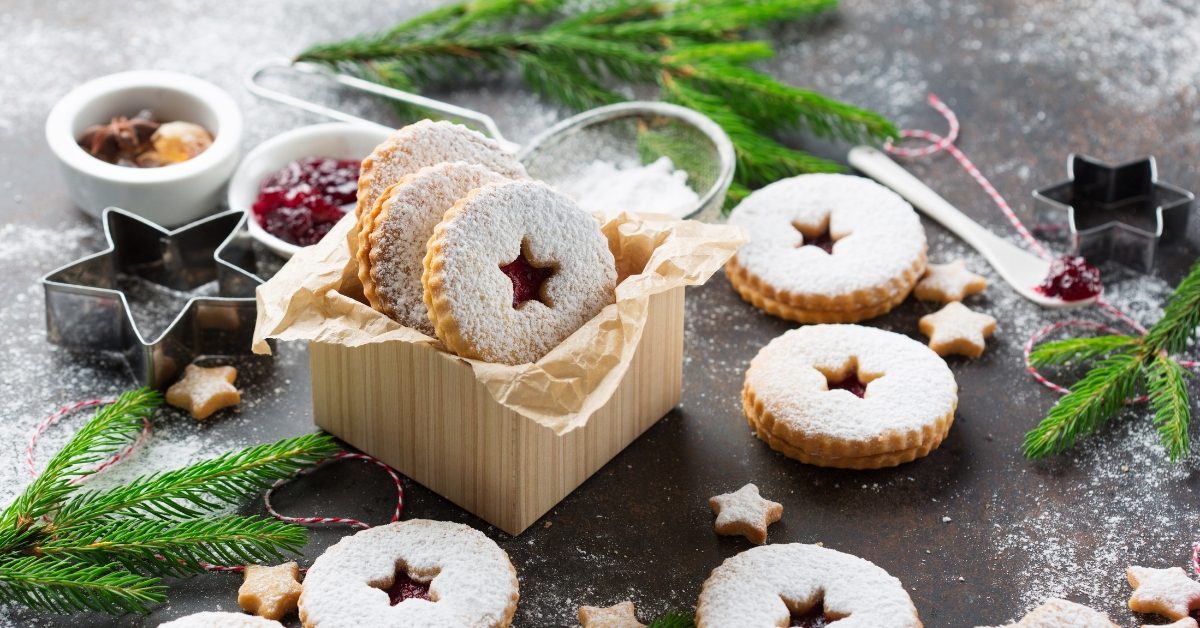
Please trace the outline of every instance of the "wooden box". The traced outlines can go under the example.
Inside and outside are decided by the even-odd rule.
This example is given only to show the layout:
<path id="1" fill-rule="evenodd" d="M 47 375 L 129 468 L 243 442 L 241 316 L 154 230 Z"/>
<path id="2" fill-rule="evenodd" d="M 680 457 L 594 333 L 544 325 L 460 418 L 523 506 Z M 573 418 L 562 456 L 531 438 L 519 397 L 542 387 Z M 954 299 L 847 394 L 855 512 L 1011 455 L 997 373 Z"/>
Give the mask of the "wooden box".
<path id="1" fill-rule="evenodd" d="M 684 288 L 679 286 L 649 297 L 648 319 L 631 364 L 610 399 L 591 416 L 583 426 L 560 435 L 528 417 L 499 404 L 462 360 L 426 344 L 395 341 L 355 346 L 310 342 L 313 403 L 316 424 L 510 534 L 518 535 L 593 474 L 677 404 L 681 396 L 684 319 Z"/>

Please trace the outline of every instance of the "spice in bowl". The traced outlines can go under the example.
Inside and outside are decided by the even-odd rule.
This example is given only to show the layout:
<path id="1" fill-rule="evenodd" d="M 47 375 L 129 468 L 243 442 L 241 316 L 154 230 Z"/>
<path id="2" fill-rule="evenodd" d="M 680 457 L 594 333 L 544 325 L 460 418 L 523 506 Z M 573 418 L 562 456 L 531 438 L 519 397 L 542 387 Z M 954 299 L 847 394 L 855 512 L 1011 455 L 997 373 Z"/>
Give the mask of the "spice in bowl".
<path id="1" fill-rule="evenodd" d="M 196 157 L 214 142 L 211 133 L 201 125 L 184 121 L 158 123 L 150 110 L 142 110 L 133 117 L 115 116 L 107 123 L 87 127 L 77 144 L 92 156 L 105 162 L 126 167 L 149 168 L 160 167 L 183 162 Z"/>
<path id="2" fill-rule="evenodd" d="M 321 157 L 309 157 L 291 162 L 265 179 L 260 186 L 257 198 L 252 207 L 255 218 L 265 231 L 286 242 L 300 246 L 315 244 L 322 238 L 356 201 L 360 161 Z"/>

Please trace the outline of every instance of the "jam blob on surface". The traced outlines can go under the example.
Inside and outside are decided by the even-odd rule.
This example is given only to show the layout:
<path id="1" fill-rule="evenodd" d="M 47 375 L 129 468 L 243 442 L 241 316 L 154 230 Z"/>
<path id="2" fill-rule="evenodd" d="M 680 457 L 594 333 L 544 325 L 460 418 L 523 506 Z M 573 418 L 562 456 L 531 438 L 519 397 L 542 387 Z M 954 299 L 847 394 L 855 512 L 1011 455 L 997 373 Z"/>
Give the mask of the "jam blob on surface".
<path id="1" fill-rule="evenodd" d="M 529 300 L 536 300 L 541 301 L 541 289 L 547 279 L 554 274 L 555 269 L 551 267 L 536 267 L 531 264 L 523 251 L 515 260 L 499 268 L 511 281 L 513 286 L 513 296 L 512 304 L 515 309 Z"/>
<path id="2" fill-rule="evenodd" d="M 345 213 L 344 206 L 356 203 L 360 162 L 323 157 L 309 157 L 291 162 L 265 179 L 260 186 L 258 196 L 252 208 L 256 220 L 269 233 L 287 242 L 300 246 L 308 246 L 319 241 Z"/>
<path id="3" fill-rule="evenodd" d="M 1083 257 L 1063 256 L 1051 262 L 1048 275 L 1036 289 L 1040 293 L 1049 297 L 1055 297 L 1068 301 L 1077 301 L 1094 297 L 1101 293 L 1102 287 L 1099 269 L 1087 262 Z"/>
<path id="4" fill-rule="evenodd" d="M 429 588 L 429 583 L 421 582 L 413 579 L 405 572 L 400 572 L 396 574 L 393 584 L 384 591 L 389 595 L 390 604 L 394 606 L 407 599 L 420 599 L 430 601 Z"/>

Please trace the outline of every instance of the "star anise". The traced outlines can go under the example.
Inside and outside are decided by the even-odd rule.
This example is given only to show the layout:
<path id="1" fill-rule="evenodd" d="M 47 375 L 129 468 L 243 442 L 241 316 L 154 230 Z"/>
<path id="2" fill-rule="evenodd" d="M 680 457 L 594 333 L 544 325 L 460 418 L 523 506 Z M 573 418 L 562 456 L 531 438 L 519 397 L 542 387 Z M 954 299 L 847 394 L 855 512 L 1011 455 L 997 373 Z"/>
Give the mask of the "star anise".
<path id="1" fill-rule="evenodd" d="M 137 156 L 146 149 L 154 133 L 160 127 L 150 112 L 145 110 L 132 117 L 114 116 L 108 124 L 94 125 L 86 129 L 79 140 L 79 145 L 91 155 L 106 162 L 121 165 L 136 165 Z"/>

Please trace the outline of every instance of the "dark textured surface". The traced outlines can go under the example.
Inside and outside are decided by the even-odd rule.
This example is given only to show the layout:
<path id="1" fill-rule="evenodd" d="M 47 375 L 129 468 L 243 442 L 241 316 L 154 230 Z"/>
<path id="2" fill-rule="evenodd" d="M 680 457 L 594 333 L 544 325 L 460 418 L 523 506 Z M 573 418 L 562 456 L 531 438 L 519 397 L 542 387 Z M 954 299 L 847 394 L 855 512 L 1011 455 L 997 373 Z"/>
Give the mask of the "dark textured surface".
<path id="1" fill-rule="evenodd" d="M 460 521 L 483 529 L 509 552 L 521 578 L 520 626 L 571 624 L 579 604 L 607 605 L 631 597 L 646 620 L 669 608 L 691 609 L 707 572 L 749 543 L 713 535 L 707 497 L 754 481 L 768 498 L 785 504 L 784 520 L 770 529 L 770 542 L 819 542 L 872 560 L 905 583 L 927 627 L 991 625 L 1020 616 L 1032 603 L 1029 591 L 1055 591 L 1101 608 L 1129 626 L 1120 567 L 1136 560 L 1152 566 L 1180 565 L 1199 527 L 1192 506 L 1197 478 L 1189 464 L 1173 470 L 1155 451 L 1135 453 L 1123 444 L 1133 433 L 1145 442 L 1144 410 L 1137 409 L 1074 456 L 1034 465 L 1017 452 L 1022 435 L 1052 403 L 1055 395 L 1033 384 L 1020 363 L 1020 344 L 1039 321 L 1054 319 L 1009 296 L 994 279 L 988 297 L 972 303 L 1000 318 L 1002 330 L 980 361 L 950 360 L 961 389 L 958 418 L 945 443 L 927 458 L 889 471 L 847 472 L 808 467 L 780 456 L 752 437 L 739 411 L 740 375 L 758 348 L 793 325 L 763 315 L 740 301 L 721 276 L 688 293 L 684 400 L 680 406 L 519 538 L 510 538 L 409 481 L 405 516 Z M 904 124 L 942 129 L 942 122 L 918 100 L 924 89 L 935 89 L 957 110 L 966 128 L 960 143 L 1023 212 L 1031 188 L 1061 179 L 1070 149 L 1114 160 L 1153 152 L 1165 181 L 1200 189 L 1193 163 L 1197 156 L 1194 91 L 1147 79 L 1146 106 L 1108 93 L 1114 86 L 1074 70 L 1073 59 L 1019 62 L 1021 49 L 1053 37 L 1050 22 L 1024 40 L 1018 29 L 1030 7 L 1056 4 L 1008 1 L 936 4 L 849 2 L 840 16 L 805 30 L 787 28 L 773 34 L 785 44 L 783 57 L 768 67 L 788 80 L 883 110 Z M 92 223 L 70 207 L 43 142 L 41 124 L 49 103 L 78 80 L 132 66 L 188 70 L 208 52 L 169 53 L 164 64 L 149 63 L 157 49 L 124 50 L 127 30 L 82 20 L 76 6 L 15 7 L 5 19 L 6 31 L 73 33 L 113 52 L 96 56 L 68 47 L 62 70 L 39 51 L 8 51 L 3 67 L 19 73 L 0 96 L 26 108 L 0 123 L 0 219 L 6 226 L 65 229 Z M 4 419 L 30 426 L 57 404 L 132 385 L 118 364 L 52 349 L 41 334 L 36 293 L 29 288 L 40 273 L 96 247 L 94 226 L 76 251 L 42 255 L 33 269 L 21 254 L 0 256 L 0 288 L 30 297 L 8 306 L 0 381 L 23 386 L 27 369 L 54 375 L 4 404 Z M 162 10 L 161 22 L 180 29 L 262 20 L 268 25 L 261 39 L 246 26 L 234 28 L 227 49 L 194 70 L 232 90 L 247 109 L 249 145 L 306 119 L 253 103 L 236 82 L 256 54 L 293 51 L 307 39 L 336 37 L 379 26 L 379 16 L 364 2 L 327 29 L 305 22 L 303 37 L 288 32 L 288 12 L 222 2 L 230 17 L 212 16 L 197 7 Z M 198 428 L 170 411 L 160 419 L 178 426 L 166 433 L 250 444 L 310 430 L 307 363 L 301 347 L 284 347 L 279 363 L 259 362 L 242 372 L 247 406 Z M 276 503 L 288 514 L 337 514 L 385 522 L 393 503 L 386 479 L 369 465 L 343 463 L 281 490 Z M 147 625 L 200 610 L 233 609 L 238 577 L 216 573 L 172 584 L 169 604 L 146 620 Z M 1001 217 L 952 161 L 942 156 L 911 167 L 956 205 L 998 231 L 1006 229 Z M 552 115 L 539 108 L 531 115 L 495 103 L 531 101 L 504 86 L 455 93 L 528 134 Z M 1197 253 L 1195 220 L 1187 240 L 1166 249 L 1156 276 L 1174 284 Z M 931 307 L 910 301 L 874 324 L 916 337 L 916 319 Z M 55 619 L 10 609 L 0 615 L 15 625 L 104 625 L 102 617 Z M 1052 532 L 1075 548 L 1105 547 L 1103 568 L 1077 549 L 1061 560 L 1036 545 Z M 1134 24 L 1099 36 L 1128 38 L 1151 49 L 1162 29 Z M 307 564 L 346 530 L 319 529 L 300 562 Z M 962 248 L 930 225 L 933 259 L 962 254 Z M 40 100 L 15 90 L 36 89 L 40 72 L 68 73 Z M 1131 55 L 1128 68 L 1100 68 L 1100 72 L 1149 72 L 1152 59 Z M 320 11 L 324 4 L 297 4 L 295 16 Z M 412 11 L 410 3 L 398 3 L 385 21 Z M 14 466 L 21 443 L 6 444 Z M 1130 474 L 1096 472 L 1127 464 Z M 843 147 L 818 146 L 835 158 Z"/>

